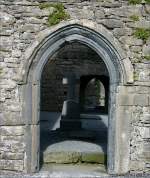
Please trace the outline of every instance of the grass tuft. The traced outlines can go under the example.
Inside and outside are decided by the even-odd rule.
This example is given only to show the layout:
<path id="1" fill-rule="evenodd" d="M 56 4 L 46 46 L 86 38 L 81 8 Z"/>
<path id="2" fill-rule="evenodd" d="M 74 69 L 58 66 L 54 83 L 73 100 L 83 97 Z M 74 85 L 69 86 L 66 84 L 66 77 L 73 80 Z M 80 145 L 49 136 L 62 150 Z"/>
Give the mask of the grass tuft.
<path id="1" fill-rule="evenodd" d="M 132 20 L 135 22 L 135 21 L 139 21 L 139 16 L 135 15 L 131 15 L 130 18 Z"/>
<path id="2" fill-rule="evenodd" d="M 134 31 L 134 36 L 139 39 L 142 39 L 145 43 L 146 41 L 150 36 L 150 29 L 141 28 L 137 28 L 135 32 Z"/>

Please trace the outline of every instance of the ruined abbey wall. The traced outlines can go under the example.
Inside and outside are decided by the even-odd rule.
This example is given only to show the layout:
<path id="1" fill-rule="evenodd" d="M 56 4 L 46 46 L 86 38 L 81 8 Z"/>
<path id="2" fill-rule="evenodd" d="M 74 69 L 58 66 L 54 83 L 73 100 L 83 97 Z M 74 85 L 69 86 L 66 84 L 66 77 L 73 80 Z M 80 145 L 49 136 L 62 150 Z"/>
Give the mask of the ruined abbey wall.
<path id="1" fill-rule="evenodd" d="M 70 15 L 70 19 L 65 20 L 65 21 L 86 19 L 102 25 L 112 34 L 119 43 L 121 48 L 124 50 L 126 57 L 130 59 L 134 69 L 133 74 L 135 80 L 126 87 L 126 90 L 129 94 L 127 98 L 122 90 L 122 99 L 117 102 L 122 106 L 125 106 L 126 110 L 122 110 L 122 114 L 129 118 L 130 122 L 130 159 L 129 170 L 133 172 L 149 172 L 150 168 L 150 69 L 150 63 L 149 59 L 150 53 L 150 39 L 148 34 L 147 37 L 142 37 L 138 33 L 137 28 L 143 29 L 142 33 L 147 33 L 146 29 L 150 29 L 150 5 L 144 1 L 143 4 L 129 4 L 128 0 L 108 0 L 101 1 L 97 0 L 88 1 L 80 0 L 59 0 L 64 4 L 66 12 Z M 26 134 L 28 133 L 26 124 L 22 117 L 22 110 L 24 106 L 23 93 L 21 86 L 23 73 L 24 75 L 25 71 L 21 71 L 26 62 L 27 56 L 29 55 L 31 46 L 38 44 L 42 37 L 42 31 L 55 27 L 48 27 L 47 23 L 49 14 L 53 11 L 52 9 L 40 8 L 40 4 L 46 1 L 41 0 L 0 0 L 0 6 L 1 10 L 0 15 L 1 21 L 0 36 L 0 172 L 11 171 L 24 172 L 26 169 L 26 153 L 27 147 Z M 52 2 L 51 0 L 47 0 L 48 2 Z M 27 48 L 29 49 L 27 54 Z"/>

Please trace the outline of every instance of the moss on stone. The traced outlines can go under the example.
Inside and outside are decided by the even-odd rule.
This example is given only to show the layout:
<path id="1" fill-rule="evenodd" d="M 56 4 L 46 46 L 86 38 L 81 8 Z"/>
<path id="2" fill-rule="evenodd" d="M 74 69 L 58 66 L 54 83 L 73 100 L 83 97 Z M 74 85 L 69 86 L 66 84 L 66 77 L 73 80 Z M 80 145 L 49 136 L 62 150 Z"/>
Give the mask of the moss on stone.
<path id="1" fill-rule="evenodd" d="M 137 81 L 139 79 L 139 75 L 138 72 L 134 71 L 133 75 L 134 81 Z"/>
<path id="2" fill-rule="evenodd" d="M 98 163 L 105 164 L 107 158 L 106 154 L 100 153 L 86 153 L 82 154 L 82 159 L 81 157 L 82 161 L 82 162 L 91 163 Z"/>
<path id="3" fill-rule="evenodd" d="M 141 28 L 137 28 L 134 33 L 134 36 L 139 39 L 143 39 L 141 40 L 146 41 L 150 36 L 150 29 Z"/>
<path id="4" fill-rule="evenodd" d="M 144 4 L 142 3 L 146 4 L 144 3 L 149 4 L 150 4 L 150 0 L 128 0 L 129 4 L 133 5 L 140 4 Z"/>
<path id="5" fill-rule="evenodd" d="M 2 73 L 2 68 L 0 68 L 0 76 Z"/>
<path id="6" fill-rule="evenodd" d="M 146 0 L 144 1 L 148 4 L 150 4 L 150 0 Z"/>
<path id="7" fill-rule="evenodd" d="M 131 20 L 135 21 L 139 21 L 139 16 L 135 15 L 131 15 L 130 18 Z"/>
<path id="8" fill-rule="evenodd" d="M 46 9 L 50 8 L 54 8 L 55 10 L 51 13 L 49 14 L 48 19 L 48 25 L 50 26 L 55 25 L 62 21 L 62 20 L 66 20 L 70 18 L 70 16 L 65 10 L 65 8 L 63 4 L 61 3 L 43 3 L 39 5 L 40 9 L 45 9 L 46 7 Z"/>
<path id="9" fill-rule="evenodd" d="M 146 56 L 144 56 L 144 59 L 148 61 L 150 61 L 150 55 Z"/>
<path id="10" fill-rule="evenodd" d="M 129 4 L 135 5 L 138 4 L 142 3 L 142 0 L 128 0 Z"/>

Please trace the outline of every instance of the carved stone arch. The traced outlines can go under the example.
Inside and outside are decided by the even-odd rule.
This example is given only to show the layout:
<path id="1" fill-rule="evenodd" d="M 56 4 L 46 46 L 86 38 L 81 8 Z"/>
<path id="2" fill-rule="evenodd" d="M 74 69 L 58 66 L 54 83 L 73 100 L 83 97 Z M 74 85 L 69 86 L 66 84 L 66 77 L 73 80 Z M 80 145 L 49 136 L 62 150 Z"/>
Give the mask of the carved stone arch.
<path id="1" fill-rule="evenodd" d="M 23 110 L 22 114 L 24 121 L 27 126 L 26 139 L 26 149 L 25 168 L 27 172 L 35 172 L 39 170 L 39 131 L 40 99 L 40 83 L 41 75 L 43 68 L 51 56 L 66 42 L 70 42 L 77 41 L 86 45 L 93 49 L 103 60 L 106 65 L 107 69 L 109 73 L 110 81 L 110 89 L 109 109 L 108 150 L 108 163 L 107 161 L 108 172 L 111 174 L 125 173 L 128 172 L 128 159 L 124 162 L 123 152 L 120 150 L 119 143 L 120 136 L 116 134 L 122 134 L 121 130 L 117 130 L 120 125 L 117 125 L 118 121 L 116 105 L 117 88 L 120 86 L 125 85 L 132 82 L 132 66 L 128 59 L 126 59 L 125 55 L 119 44 L 109 31 L 102 26 L 90 21 L 81 20 L 79 21 L 73 21 L 62 23 L 56 26 L 49 30 L 43 31 L 42 38 L 39 34 L 35 42 L 26 52 L 25 58 L 27 63 L 23 65 L 22 72 L 22 78 L 20 80 L 22 84 L 23 90 L 24 99 L 22 109 Z M 124 144 L 128 143 L 128 136 L 125 136 Z M 131 74 L 127 71 L 130 67 Z M 125 145 L 125 149 L 129 146 Z"/>

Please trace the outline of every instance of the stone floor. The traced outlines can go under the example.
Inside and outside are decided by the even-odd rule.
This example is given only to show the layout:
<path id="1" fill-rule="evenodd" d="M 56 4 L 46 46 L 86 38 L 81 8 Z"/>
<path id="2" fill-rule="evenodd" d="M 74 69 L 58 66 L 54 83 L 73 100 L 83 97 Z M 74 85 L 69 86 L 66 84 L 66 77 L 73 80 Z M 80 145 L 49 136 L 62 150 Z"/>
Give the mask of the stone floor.
<path id="1" fill-rule="evenodd" d="M 32 174 L 27 174 L 17 173 L 19 174 L 1 172 L 0 174 L 0 178 L 150 178 L 150 175 L 146 174 L 139 174 L 133 175 L 135 174 L 129 174 L 122 176 L 113 175 L 109 175 L 102 171 L 106 171 L 104 167 L 92 166 L 94 167 L 88 167 L 86 164 L 86 167 L 82 166 L 83 167 L 76 165 L 77 166 L 72 165 L 68 166 L 69 165 L 63 165 L 63 166 L 56 164 L 58 165 L 51 165 L 51 168 L 50 166 L 49 171 L 42 170 L 38 173 Z"/>

